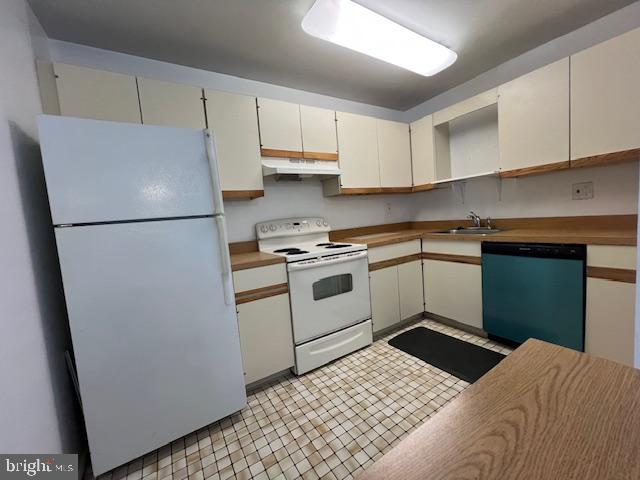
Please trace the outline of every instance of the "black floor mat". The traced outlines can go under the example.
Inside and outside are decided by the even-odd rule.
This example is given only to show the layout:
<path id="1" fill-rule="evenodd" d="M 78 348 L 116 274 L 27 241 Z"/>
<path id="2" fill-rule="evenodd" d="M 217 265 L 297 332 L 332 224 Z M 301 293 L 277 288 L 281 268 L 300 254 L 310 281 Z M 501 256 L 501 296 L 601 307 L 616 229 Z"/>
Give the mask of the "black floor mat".
<path id="1" fill-rule="evenodd" d="M 399 349 L 457 377 L 468 382 L 473 383 L 504 359 L 505 355 L 487 349 L 423 327 L 417 327 L 398 335 L 389 341 L 389 345 Z"/>

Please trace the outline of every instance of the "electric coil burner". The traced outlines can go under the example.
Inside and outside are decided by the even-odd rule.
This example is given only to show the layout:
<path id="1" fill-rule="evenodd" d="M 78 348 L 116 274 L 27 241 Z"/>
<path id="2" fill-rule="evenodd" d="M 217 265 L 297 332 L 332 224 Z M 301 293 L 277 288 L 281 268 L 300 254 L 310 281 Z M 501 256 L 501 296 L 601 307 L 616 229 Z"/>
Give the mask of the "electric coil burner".
<path id="1" fill-rule="evenodd" d="M 367 249 L 366 245 L 353 244 L 329 241 L 330 228 L 326 219 L 314 217 L 277 220 L 256 224 L 259 251 L 283 256 L 286 258 L 294 342 L 295 362 L 294 372 L 302 374 L 372 343 L 372 330 Z"/>

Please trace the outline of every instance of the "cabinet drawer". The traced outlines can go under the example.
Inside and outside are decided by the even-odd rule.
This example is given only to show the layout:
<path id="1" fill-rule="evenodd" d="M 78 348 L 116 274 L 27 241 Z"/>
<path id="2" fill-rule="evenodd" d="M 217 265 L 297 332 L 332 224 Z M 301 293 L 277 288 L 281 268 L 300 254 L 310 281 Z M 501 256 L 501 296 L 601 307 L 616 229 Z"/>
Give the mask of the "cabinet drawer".
<path id="1" fill-rule="evenodd" d="M 637 249 L 633 246 L 616 246 L 590 245 L 587 248 L 587 265 L 595 267 L 603 267 L 627 269 L 635 270 L 637 263 Z"/>
<path id="2" fill-rule="evenodd" d="M 481 257 L 481 242 L 477 241 L 442 240 L 432 240 L 426 239 L 422 241 L 422 251 L 426 253 L 434 253 L 460 255 Z"/>
<path id="3" fill-rule="evenodd" d="M 420 253 L 420 240 L 413 240 L 411 241 L 394 244 L 371 248 L 368 252 L 369 259 L 369 263 L 373 263 Z"/>
<path id="4" fill-rule="evenodd" d="M 287 283 L 286 264 L 278 264 L 276 265 L 270 265 L 251 269 L 241 270 L 233 272 L 233 276 L 234 288 L 236 292 L 241 292 Z"/>

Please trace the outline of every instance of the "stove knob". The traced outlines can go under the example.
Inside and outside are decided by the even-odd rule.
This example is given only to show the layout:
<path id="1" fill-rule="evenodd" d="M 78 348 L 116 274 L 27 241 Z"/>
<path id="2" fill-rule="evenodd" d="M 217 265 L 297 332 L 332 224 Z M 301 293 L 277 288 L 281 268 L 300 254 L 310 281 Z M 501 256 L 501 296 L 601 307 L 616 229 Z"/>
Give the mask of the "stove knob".
<path id="1" fill-rule="evenodd" d="M 322 226 L 322 222 L 319 218 L 316 222 L 316 224 L 319 228 L 320 227 Z"/>
<path id="2" fill-rule="evenodd" d="M 323 221 L 323 226 L 327 227 L 328 225 L 328 223 L 326 219 L 324 220 Z"/>
<path id="3" fill-rule="evenodd" d="M 260 227 L 260 231 L 263 233 L 267 233 L 268 231 L 268 227 L 265 225 L 263 225 Z"/>
<path id="4" fill-rule="evenodd" d="M 276 231 L 277 227 L 275 224 L 271 224 L 269 227 L 269 228 L 272 232 Z"/>

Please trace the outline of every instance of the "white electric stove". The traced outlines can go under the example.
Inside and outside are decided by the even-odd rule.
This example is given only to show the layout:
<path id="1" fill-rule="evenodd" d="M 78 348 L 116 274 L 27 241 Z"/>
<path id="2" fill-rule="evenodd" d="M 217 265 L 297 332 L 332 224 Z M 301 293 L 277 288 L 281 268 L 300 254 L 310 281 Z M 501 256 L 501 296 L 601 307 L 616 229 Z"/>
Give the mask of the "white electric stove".
<path id="1" fill-rule="evenodd" d="M 367 245 L 330 242 L 329 237 L 330 227 L 325 219 L 317 217 L 307 217 L 276 220 L 256 224 L 257 237 L 260 251 L 285 256 L 287 265 L 295 354 L 295 373 L 302 374 L 372 343 L 372 331 L 367 252 Z"/>

